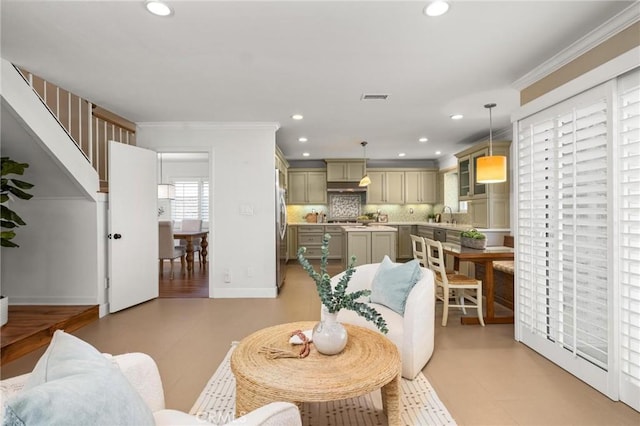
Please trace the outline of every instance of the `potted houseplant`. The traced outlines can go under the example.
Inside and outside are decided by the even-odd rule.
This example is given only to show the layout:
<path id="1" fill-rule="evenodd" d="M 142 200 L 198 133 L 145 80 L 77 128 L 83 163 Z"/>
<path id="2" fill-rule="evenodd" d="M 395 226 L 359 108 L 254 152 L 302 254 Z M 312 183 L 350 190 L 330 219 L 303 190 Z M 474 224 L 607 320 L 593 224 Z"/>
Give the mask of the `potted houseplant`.
<path id="1" fill-rule="evenodd" d="M 477 249 L 482 249 L 486 248 L 486 235 L 474 229 L 466 231 L 461 232 L 461 245 L 467 247 Z"/>
<path id="2" fill-rule="evenodd" d="M 325 233 L 322 242 L 320 272 L 317 272 L 305 257 L 306 247 L 301 247 L 298 251 L 298 259 L 303 268 L 314 281 L 322 304 L 323 319 L 313 328 L 312 339 L 317 350 L 322 353 L 329 355 L 340 353 L 346 345 L 347 339 L 346 329 L 336 320 L 338 312 L 342 309 L 352 310 L 367 320 L 372 322 L 385 335 L 388 331 L 387 325 L 382 315 L 372 307 L 364 303 L 356 301 L 361 297 L 370 295 L 371 291 L 367 289 L 347 293 L 347 287 L 352 275 L 355 271 L 354 266 L 356 259 L 353 255 L 343 276 L 333 289 L 331 285 L 331 279 L 326 269 L 329 252 L 328 248 L 330 235 Z"/>
<path id="3" fill-rule="evenodd" d="M 432 212 L 427 215 L 428 223 L 432 223 L 434 222 L 436 217 L 435 213 Z"/>
<path id="4" fill-rule="evenodd" d="M 12 199 L 19 199 L 28 200 L 34 196 L 24 191 L 31 189 L 34 185 L 30 183 L 7 176 L 14 175 L 23 175 L 25 169 L 30 166 L 26 163 L 19 163 L 10 159 L 9 157 L 1 157 L 1 178 L 0 207 L 1 223 L 0 242 L 2 247 L 16 248 L 20 246 L 11 240 L 16 236 L 15 230 L 21 226 L 27 225 L 20 216 L 6 205 Z M 0 325 L 4 325 L 8 319 L 8 298 L 4 296 L 0 295 Z"/>

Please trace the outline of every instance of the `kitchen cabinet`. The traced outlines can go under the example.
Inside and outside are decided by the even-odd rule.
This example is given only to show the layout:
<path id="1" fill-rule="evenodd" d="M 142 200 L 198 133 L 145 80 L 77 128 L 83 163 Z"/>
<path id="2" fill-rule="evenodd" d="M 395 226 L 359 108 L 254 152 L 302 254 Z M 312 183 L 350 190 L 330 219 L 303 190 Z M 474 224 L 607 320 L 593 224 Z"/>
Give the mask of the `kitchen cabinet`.
<path id="1" fill-rule="evenodd" d="M 343 231 L 341 226 L 329 225 L 324 227 L 324 233 L 328 233 L 331 237 L 329 241 L 329 259 L 342 259 L 343 255 Z"/>
<path id="2" fill-rule="evenodd" d="M 280 184 L 283 188 L 287 189 L 288 185 L 287 171 L 289 164 L 280 150 L 276 145 L 275 154 L 275 167 L 279 172 Z"/>
<path id="3" fill-rule="evenodd" d="M 289 225 L 287 228 L 287 242 L 288 260 L 293 260 L 297 259 L 298 242 L 297 239 L 297 226 L 293 226 Z"/>
<path id="4" fill-rule="evenodd" d="M 405 204 L 404 197 L 405 175 L 405 171 L 387 171 L 373 170 L 369 169 L 368 172 L 371 182 L 367 190 L 367 204 Z"/>
<path id="5" fill-rule="evenodd" d="M 305 257 L 308 259 L 321 259 L 321 253 L 322 239 L 324 232 L 324 226 L 318 225 L 299 225 L 297 228 L 297 242 L 298 248 L 302 247 L 306 247 Z"/>
<path id="6" fill-rule="evenodd" d="M 288 172 L 288 204 L 327 204 L 326 178 L 326 172 L 317 170 L 290 169 Z"/>
<path id="7" fill-rule="evenodd" d="M 397 231 L 390 227 L 377 227 L 371 231 L 359 229 L 350 232 L 348 227 L 344 232 L 344 257 L 343 262 L 345 269 L 352 256 L 356 257 L 355 266 L 371 263 L 376 263 L 381 262 L 385 255 L 389 256 L 390 260 L 396 262 L 396 238 Z"/>
<path id="8" fill-rule="evenodd" d="M 478 184 L 475 179 L 477 159 L 489 154 L 488 142 L 481 142 L 457 154 L 458 160 L 459 194 L 459 199 L 467 202 L 467 210 L 472 226 L 478 228 L 509 228 L 510 224 L 509 197 L 509 178 L 506 182 L 490 184 Z M 509 164 L 510 141 L 494 141 L 492 149 L 494 155 L 506 156 Z"/>
<path id="9" fill-rule="evenodd" d="M 405 171 L 405 191 L 404 202 L 409 204 L 426 203 L 435 203 L 437 199 L 436 191 L 437 177 L 437 171 Z"/>
<path id="10" fill-rule="evenodd" d="M 325 160 L 327 166 L 326 170 L 327 176 L 327 181 L 332 182 L 359 182 L 364 175 L 365 165 L 363 160 L 338 161 L 334 160 Z"/>
<path id="11" fill-rule="evenodd" d="M 397 259 L 409 259 L 413 257 L 413 252 L 411 238 L 410 236 L 413 232 L 414 226 L 410 225 L 398 225 L 396 228 L 398 229 L 397 238 Z"/>

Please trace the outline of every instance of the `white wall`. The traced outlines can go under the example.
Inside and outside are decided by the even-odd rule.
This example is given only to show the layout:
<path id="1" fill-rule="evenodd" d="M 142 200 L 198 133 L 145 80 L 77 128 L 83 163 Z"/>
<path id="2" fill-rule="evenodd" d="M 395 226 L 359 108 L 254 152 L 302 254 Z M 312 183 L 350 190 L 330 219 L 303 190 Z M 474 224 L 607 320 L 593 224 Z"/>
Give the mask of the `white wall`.
<path id="1" fill-rule="evenodd" d="M 275 281 L 276 265 L 275 238 L 275 176 L 274 171 L 275 133 L 278 127 L 276 123 L 227 125 L 211 123 L 139 123 L 137 130 L 137 146 L 161 152 L 209 152 L 210 198 L 210 242 L 209 249 L 210 271 L 210 297 L 274 297 L 278 294 Z M 241 208 L 253 210 L 253 215 L 240 215 Z M 227 270 L 232 282 L 223 282 Z"/>
<path id="2" fill-rule="evenodd" d="M 98 304 L 99 271 L 98 262 L 98 205 L 95 201 L 78 198 L 60 199 L 35 198 L 14 207 L 28 225 L 18 229 L 17 234 L 13 241 L 21 246 L 17 248 L 2 248 L 2 293 L 10 298 L 10 304 Z"/>

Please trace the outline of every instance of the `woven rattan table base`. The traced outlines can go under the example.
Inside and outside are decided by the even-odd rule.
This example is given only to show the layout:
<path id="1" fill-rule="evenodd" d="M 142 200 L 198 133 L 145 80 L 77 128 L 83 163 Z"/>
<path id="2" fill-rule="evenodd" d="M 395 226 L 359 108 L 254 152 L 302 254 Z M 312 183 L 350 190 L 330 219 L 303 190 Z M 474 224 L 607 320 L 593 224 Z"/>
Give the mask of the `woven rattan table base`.
<path id="1" fill-rule="evenodd" d="M 377 389 L 381 389 L 384 409 L 390 425 L 399 424 L 399 384 L 401 368 L 399 353 L 395 345 L 381 334 L 361 327 L 345 324 L 349 338 L 346 348 L 340 354 L 329 356 L 319 354 L 312 344 L 310 356 L 301 359 L 293 358 L 270 359 L 258 352 L 261 347 L 265 346 L 298 352 L 299 346 L 294 347 L 288 343 L 291 332 L 296 329 L 307 330 L 314 326 L 316 322 L 298 322 L 274 326 L 260 330 L 243 339 L 233 353 L 231 359 L 231 368 L 236 380 L 236 415 L 241 415 L 274 401 L 288 401 L 294 403 L 328 401 L 350 398 L 369 393 Z"/>

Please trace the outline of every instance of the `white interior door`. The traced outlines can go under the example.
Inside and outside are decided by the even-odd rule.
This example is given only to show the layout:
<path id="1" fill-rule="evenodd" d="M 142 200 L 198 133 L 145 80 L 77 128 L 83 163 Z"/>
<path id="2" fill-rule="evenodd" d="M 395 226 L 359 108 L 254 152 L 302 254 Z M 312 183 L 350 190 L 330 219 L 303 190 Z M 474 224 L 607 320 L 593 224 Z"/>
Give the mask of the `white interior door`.
<path id="1" fill-rule="evenodd" d="M 157 154 L 153 151 L 110 141 L 109 146 L 109 276 L 109 312 L 115 312 L 154 298 L 158 297 L 158 237 L 156 169 L 157 163 Z"/>

